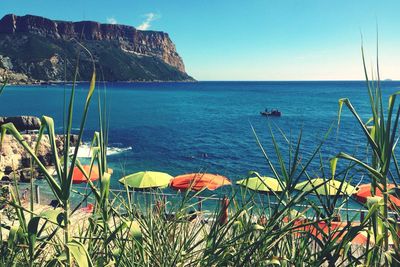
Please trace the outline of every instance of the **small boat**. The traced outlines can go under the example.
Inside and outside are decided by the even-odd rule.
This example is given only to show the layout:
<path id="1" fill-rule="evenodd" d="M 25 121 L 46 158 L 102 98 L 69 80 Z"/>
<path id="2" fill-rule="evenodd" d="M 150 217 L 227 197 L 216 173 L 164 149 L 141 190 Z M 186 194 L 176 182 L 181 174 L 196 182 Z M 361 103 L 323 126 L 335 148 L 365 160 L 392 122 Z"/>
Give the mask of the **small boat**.
<path id="1" fill-rule="evenodd" d="M 265 111 L 260 112 L 261 115 L 266 116 L 270 116 L 279 117 L 281 116 L 281 112 L 277 109 L 273 109 L 270 111 L 267 110 L 269 109 L 265 109 Z"/>

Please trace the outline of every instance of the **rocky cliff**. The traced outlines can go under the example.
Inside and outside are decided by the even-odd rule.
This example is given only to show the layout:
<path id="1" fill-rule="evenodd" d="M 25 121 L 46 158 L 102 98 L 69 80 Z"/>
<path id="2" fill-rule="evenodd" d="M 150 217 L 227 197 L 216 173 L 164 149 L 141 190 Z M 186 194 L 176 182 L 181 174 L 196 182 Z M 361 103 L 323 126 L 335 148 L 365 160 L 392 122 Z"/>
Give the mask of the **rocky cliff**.
<path id="1" fill-rule="evenodd" d="M 12 180 L 14 177 L 22 181 L 29 180 L 30 174 L 30 156 L 26 151 L 12 135 L 5 135 L 0 147 L 0 180 Z M 33 130 L 38 130 L 40 127 L 40 119 L 33 116 L 21 116 L 17 117 L 0 117 L 0 125 L 11 122 L 20 132 L 25 132 L 22 136 L 31 148 L 35 148 L 38 137 L 38 133 L 26 133 Z M 39 146 L 37 156 L 44 166 L 53 166 L 53 160 L 51 146 L 49 140 L 48 135 L 43 135 Z M 56 135 L 56 145 L 60 157 L 64 147 L 64 135 Z M 70 141 L 70 145 L 75 146 L 77 143 L 77 136 L 72 134 Z M 38 168 L 34 168 L 35 177 L 40 176 L 41 174 Z"/>
<path id="2" fill-rule="evenodd" d="M 0 173 L 2 176 L 0 180 L 13 180 L 15 176 L 16 180 L 26 181 L 30 179 L 30 156 L 12 135 L 5 135 L 0 153 Z M 47 135 L 44 135 L 41 140 L 38 151 L 37 156 L 44 166 L 53 166 L 52 156 L 50 143 Z M 38 134 L 22 134 L 23 138 L 33 149 L 36 145 Z M 63 152 L 64 142 L 64 137 L 61 135 L 56 135 L 56 145 L 59 153 Z M 76 145 L 77 136 L 73 135 L 71 139 L 71 145 Z M 42 176 L 38 168 L 34 168 L 35 177 Z"/>
<path id="3" fill-rule="evenodd" d="M 22 131 L 26 131 L 39 130 L 41 126 L 41 122 L 39 118 L 34 116 L 16 116 L 14 117 L 0 117 L 0 126 L 7 123 L 13 123 L 17 130 Z"/>
<path id="4" fill-rule="evenodd" d="M 160 80 L 193 80 L 190 76 L 186 74 L 184 64 L 168 34 L 163 32 L 151 31 L 140 31 L 133 27 L 124 25 L 102 24 L 91 21 L 72 22 L 60 21 L 55 21 L 41 17 L 29 15 L 21 16 L 11 14 L 3 17 L 0 21 L 0 75 L 22 75 L 20 79 L 31 79 L 49 81 L 72 80 L 73 71 L 76 65 L 76 57 L 81 49 L 78 41 L 91 51 L 97 66 L 105 80 L 113 81 Z M 89 55 L 81 53 L 79 68 L 80 80 L 89 80 L 92 63 Z"/>

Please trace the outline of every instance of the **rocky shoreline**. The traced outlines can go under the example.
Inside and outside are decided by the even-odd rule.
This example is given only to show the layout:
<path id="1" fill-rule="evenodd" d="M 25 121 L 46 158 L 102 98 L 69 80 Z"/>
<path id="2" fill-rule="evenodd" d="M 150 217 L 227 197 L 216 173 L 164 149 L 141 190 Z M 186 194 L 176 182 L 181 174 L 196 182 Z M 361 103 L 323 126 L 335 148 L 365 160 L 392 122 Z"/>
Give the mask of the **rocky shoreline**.
<path id="1" fill-rule="evenodd" d="M 0 156 L 0 180 L 12 180 L 17 179 L 18 181 L 25 182 L 29 181 L 31 176 L 31 163 L 30 156 L 14 137 L 12 135 L 6 134 L 1 145 Z M 0 117 L 0 125 L 10 122 L 14 123 L 15 127 L 21 132 L 24 139 L 32 149 L 36 146 L 38 135 L 37 131 L 40 127 L 40 122 L 39 118 L 31 116 L 20 116 L 18 117 Z M 38 149 L 37 156 L 44 166 L 49 167 L 53 166 L 53 156 L 49 139 L 47 135 L 43 135 Z M 64 135 L 56 135 L 56 142 L 57 150 L 60 155 L 64 148 Z M 40 170 L 35 166 L 33 169 L 33 176 L 36 177 L 41 178 Z M 72 134 L 70 141 L 70 145 L 76 145 L 77 141 L 77 136 Z"/>
<path id="2" fill-rule="evenodd" d="M 70 85 L 74 82 L 72 81 L 49 81 L 27 80 L 16 80 L 9 76 L 5 76 L 2 78 L 0 78 L 0 84 L 5 81 L 7 81 L 7 85 L 16 86 L 21 86 L 25 85 L 34 86 L 45 86 L 62 85 L 66 84 Z M 193 79 L 189 79 L 187 80 L 182 80 L 178 81 L 170 80 L 158 80 L 148 81 L 142 80 L 122 81 L 104 81 L 107 83 L 194 83 L 199 81 Z M 91 81 L 76 81 L 77 84 L 82 83 L 88 83 Z"/>

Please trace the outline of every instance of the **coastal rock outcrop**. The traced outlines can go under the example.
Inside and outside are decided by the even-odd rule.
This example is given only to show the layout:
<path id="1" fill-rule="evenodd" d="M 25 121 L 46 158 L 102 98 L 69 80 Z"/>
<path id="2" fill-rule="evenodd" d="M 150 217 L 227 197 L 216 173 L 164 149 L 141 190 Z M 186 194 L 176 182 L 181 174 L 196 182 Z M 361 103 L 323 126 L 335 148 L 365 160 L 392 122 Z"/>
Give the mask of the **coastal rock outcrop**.
<path id="1" fill-rule="evenodd" d="M 1 146 L 0 155 L 0 171 L 4 174 L 3 179 L 13 179 L 15 175 L 18 180 L 24 181 L 29 180 L 30 174 L 30 156 L 26 151 L 12 135 L 5 135 Z M 43 135 L 38 149 L 37 156 L 44 166 L 53 166 L 52 156 L 52 152 L 48 136 L 47 135 Z M 13 117 L 12 121 L 20 123 L 19 128 L 25 130 L 35 128 L 37 128 L 37 123 L 41 121 L 37 117 L 23 116 L 17 119 L 19 117 Z M 31 148 L 36 146 L 38 135 L 36 134 L 21 134 Z M 58 153 L 62 152 L 64 148 L 64 135 L 56 135 L 56 145 Z M 77 145 L 77 136 L 72 134 L 70 141 L 71 145 Z M 39 170 L 35 168 L 34 171 L 36 175 L 40 175 Z"/>
<path id="2" fill-rule="evenodd" d="M 20 131 L 24 131 L 39 130 L 41 125 L 41 122 L 39 118 L 34 116 L 16 116 L 14 117 L 0 117 L 0 126 L 7 123 L 13 123 L 16 128 Z"/>
<path id="3" fill-rule="evenodd" d="M 53 81 L 72 80 L 73 72 L 68 70 L 65 78 L 65 68 L 73 70 L 76 64 L 75 58 L 81 49 L 78 40 L 91 52 L 96 65 L 103 70 L 104 79 L 109 81 L 160 80 L 182 81 L 194 79 L 185 73 L 185 67 L 182 59 L 177 52 L 174 44 L 167 33 L 156 31 L 142 31 L 127 25 L 106 24 L 90 21 L 72 22 L 51 20 L 43 17 L 29 15 L 23 16 L 17 16 L 12 13 L 3 17 L 0 21 L 0 69 L 13 73 L 25 74 L 28 78 L 46 81 Z M 90 55 L 83 55 L 80 61 L 80 80 L 89 80 L 93 63 Z"/>

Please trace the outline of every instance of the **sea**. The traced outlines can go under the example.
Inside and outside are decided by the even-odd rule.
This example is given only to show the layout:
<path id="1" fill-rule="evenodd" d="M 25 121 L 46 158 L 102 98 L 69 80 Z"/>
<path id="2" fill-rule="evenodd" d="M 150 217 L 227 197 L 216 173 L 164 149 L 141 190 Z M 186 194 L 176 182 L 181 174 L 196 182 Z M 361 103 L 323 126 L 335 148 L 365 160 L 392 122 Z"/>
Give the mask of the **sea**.
<path id="1" fill-rule="evenodd" d="M 307 163 L 320 143 L 325 140 L 321 149 L 307 170 L 310 176 L 325 177 L 330 175 L 329 160 L 340 152 L 356 155 L 363 159 L 367 159 L 366 148 L 366 140 L 362 133 L 360 126 L 347 108 L 343 107 L 340 124 L 338 128 L 338 104 L 340 98 L 349 98 L 359 115 L 366 121 L 371 117 L 368 94 L 365 81 L 319 81 L 217 82 L 208 82 L 98 83 L 90 108 L 84 134 L 84 150 L 91 141 L 95 131 L 99 130 L 98 107 L 98 99 L 105 103 L 109 127 L 108 143 L 109 149 L 108 163 L 113 170 L 111 188 L 122 188 L 118 181 L 123 176 L 135 172 L 148 170 L 165 172 L 174 176 L 187 173 L 206 172 L 224 175 L 233 181 L 246 178 L 250 171 L 256 171 L 262 175 L 273 176 L 260 146 L 255 139 L 257 135 L 264 150 L 278 171 L 281 172 L 273 140 L 277 142 L 282 159 L 289 165 L 290 150 L 294 150 L 301 132 L 300 160 L 303 165 Z M 55 84 L 57 85 L 8 86 L 0 97 L 0 116 L 34 115 L 39 117 L 45 115 L 54 118 L 56 131 L 62 134 L 65 111 L 65 104 L 71 92 L 71 84 Z M 89 87 L 88 83 L 79 83 L 76 92 L 73 122 L 73 131 L 77 132 Z M 383 90 L 383 104 L 387 105 L 389 95 L 399 90 L 400 82 L 394 81 L 385 81 L 381 83 Z M 282 113 L 282 117 L 266 117 L 259 114 L 266 109 L 279 109 Z M 368 177 L 361 173 L 352 176 L 352 183 L 368 182 Z M 343 160 L 338 163 L 338 169 L 348 167 L 348 162 Z"/>

